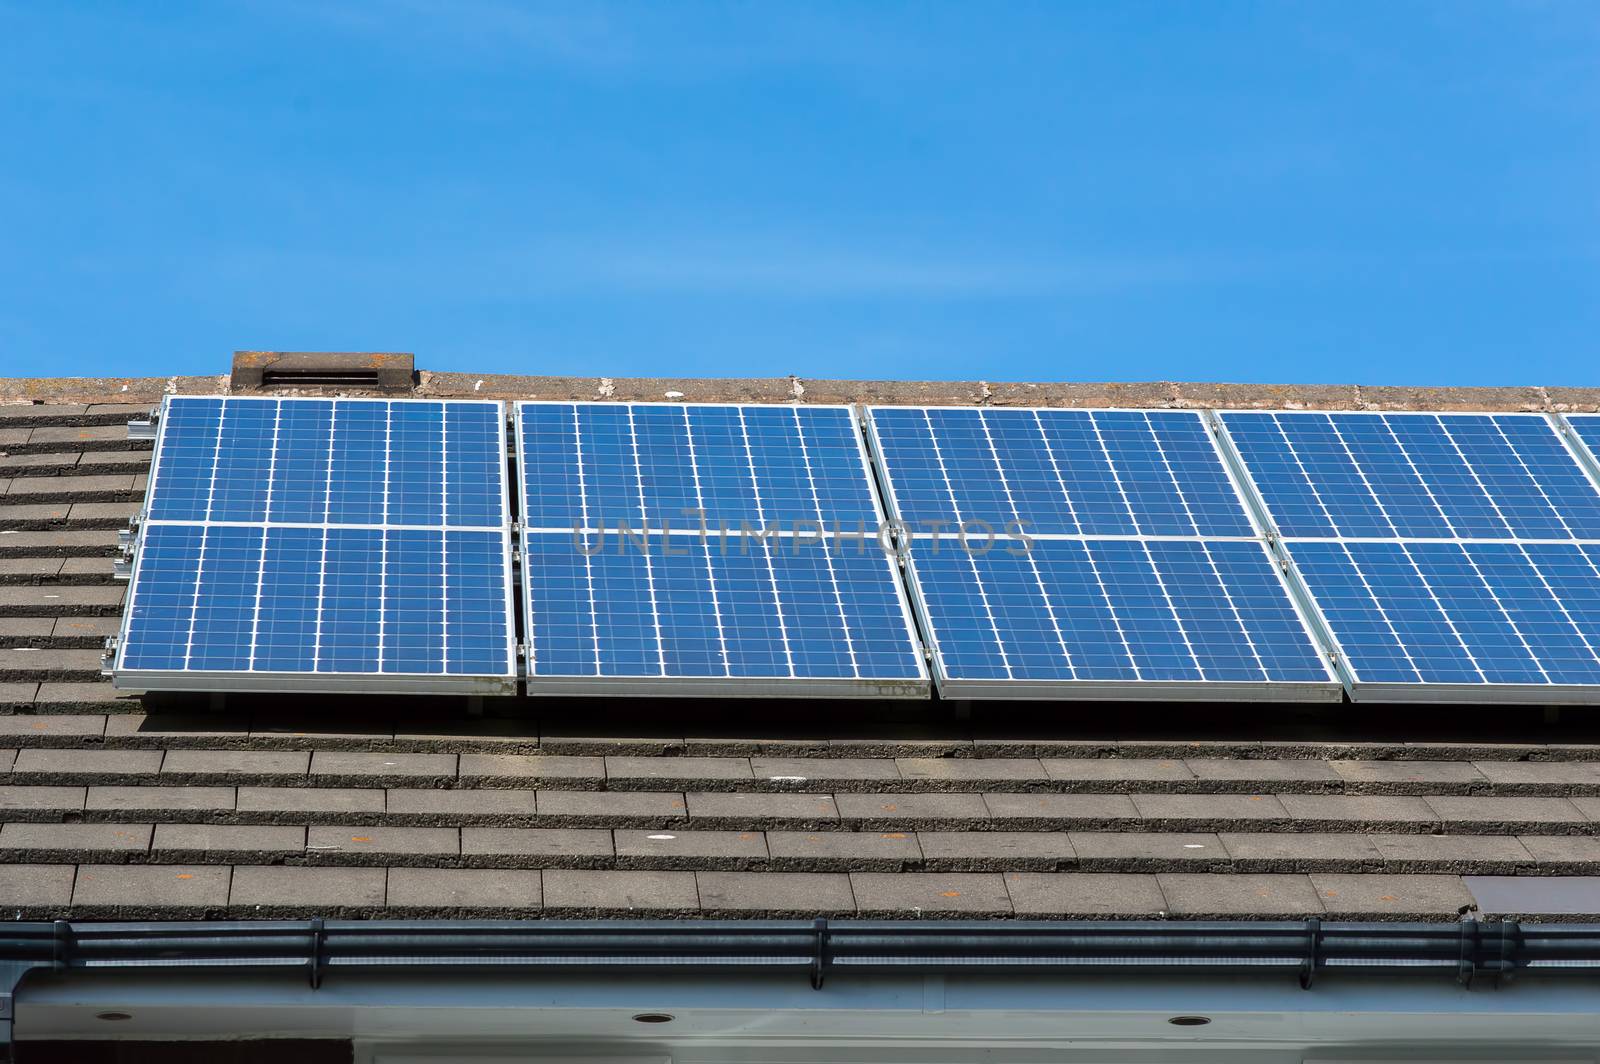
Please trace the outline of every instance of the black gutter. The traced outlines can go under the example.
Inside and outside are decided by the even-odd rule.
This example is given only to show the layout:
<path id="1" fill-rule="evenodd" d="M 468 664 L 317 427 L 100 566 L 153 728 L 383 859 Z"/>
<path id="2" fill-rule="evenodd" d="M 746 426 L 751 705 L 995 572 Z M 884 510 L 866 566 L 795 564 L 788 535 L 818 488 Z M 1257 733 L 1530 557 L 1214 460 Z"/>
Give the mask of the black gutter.
<path id="1" fill-rule="evenodd" d="M 667 968 L 709 973 L 753 968 L 807 972 L 818 987 L 830 974 L 857 971 L 1040 971 L 1163 975 L 1241 973 L 1296 975 L 1308 988 L 1321 973 L 1441 975 L 1469 984 L 1486 975 L 1496 981 L 1519 973 L 1600 975 L 1600 924 L 1524 924 L 1513 921 L 1438 923 L 1326 923 L 1315 919 L 1297 922 L 743 921 L 289 921 L 93 923 L 65 921 L 0 925 L 0 964 L 72 971 L 95 969 L 236 970 L 303 969 L 315 985 L 326 975 L 350 971 L 441 969 L 515 971 Z"/>
<path id="2" fill-rule="evenodd" d="M 707 974 L 757 970 L 804 973 L 819 990 L 830 975 L 854 972 L 998 972 L 1170 977 L 1221 973 L 1294 976 L 1309 990 L 1320 974 L 1442 976 L 1469 986 L 1498 984 L 1518 974 L 1600 976 L 1600 924 L 1523 924 L 1513 921 L 1434 923 L 1217 922 L 826 921 L 317 921 L 91 923 L 62 921 L 0 925 L 0 1060 L 9 1059 L 13 990 L 30 971 L 165 970 L 221 976 L 224 971 L 303 971 L 314 988 L 343 973 L 451 971 L 518 973 L 659 969 Z"/>

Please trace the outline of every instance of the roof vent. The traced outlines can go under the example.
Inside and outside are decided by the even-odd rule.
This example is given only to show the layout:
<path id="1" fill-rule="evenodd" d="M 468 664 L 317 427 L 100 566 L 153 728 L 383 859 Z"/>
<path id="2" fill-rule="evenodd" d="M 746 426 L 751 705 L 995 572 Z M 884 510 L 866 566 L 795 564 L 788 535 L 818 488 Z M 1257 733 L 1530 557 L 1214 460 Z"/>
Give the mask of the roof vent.
<path id="1" fill-rule="evenodd" d="M 414 356 L 408 353 L 362 352 L 291 352 L 241 351 L 234 354 L 231 381 L 231 393 L 302 391 L 367 393 L 390 395 L 411 393 L 415 383 Z"/>

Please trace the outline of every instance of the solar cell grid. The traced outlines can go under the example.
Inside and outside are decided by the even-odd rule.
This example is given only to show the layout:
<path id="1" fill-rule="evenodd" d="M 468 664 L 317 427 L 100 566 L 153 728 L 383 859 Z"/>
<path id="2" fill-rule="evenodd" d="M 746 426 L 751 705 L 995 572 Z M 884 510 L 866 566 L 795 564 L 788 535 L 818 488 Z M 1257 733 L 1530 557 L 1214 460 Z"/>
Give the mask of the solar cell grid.
<path id="1" fill-rule="evenodd" d="M 978 520 L 998 529 L 1017 521 L 1029 535 L 1168 535 L 1251 536 L 1255 532 L 1201 416 L 1189 411 L 1098 411 L 1045 409 L 872 407 L 871 425 L 895 514 L 914 533 L 935 533 Z"/>
<path id="2" fill-rule="evenodd" d="M 586 403 L 524 403 L 517 406 L 518 448 L 522 481 L 525 632 L 529 691 L 594 694 L 625 690 L 673 694 L 914 695 L 926 693 L 926 676 L 892 557 L 877 546 L 878 511 L 853 413 L 848 407 Z"/>
<path id="3" fill-rule="evenodd" d="M 937 645 L 947 694 L 1009 693 L 1020 698 L 1030 686 L 1062 692 L 1060 681 L 1077 682 L 1106 697 L 1120 684 L 1252 685 L 1273 684 L 1327 690 L 1329 676 L 1262 543 L 1232 540 L 1037 539 L 1029 552 L 994 550 L 979 556 L 960 550 L 952 539 L 936 552 L 923 542 L 913 548 L 912 562 L 931 640 Z M 1004 681 L 1007 686 L 991 692 L 990 681 Z M 1163 697 L 1151 688 L 1144 697 Z"/>
<path id="4" fill-rule="evenodd" d="M 1192 411 L 1118 411 L 872 407 L 871 434 L 891 512 L 904 527 L 908 570 L 944 694 L 960 697 L 1335 698 L 1339 691 L 1259 534 L 1202 416 Z M 1002 533 L 991 543 L 984 529 Z"/>
<path id="5" fill-rule="evenodd" d="M 1593 541 L 1600 536 L 1600 491 L 1551 418 L 1534 414 L 1227 412 L 1219 417 L 1300 581 L 1337 652 L 1352 697 L 1419 700 L 1593 701 L 1600 698 L 1600 651 Z"/>
<path id="6" fill-rule="evenodd" d="M 1600 545 L 1574 543 L 1307 541 L 1290 543 L 1288 549 L 1338 642 L 1354 684 L 1372 697 L 1403 698 L 1454 697 L 1473 687 L 1496 685 L 1502 698 L 1517 690 L 1543 701 L 1590 701 L 1600 689 Z"/>
<path id="7" fill-rule="evenodd" d="M 1329 413 L 1227 412 L 1220 417 L 1278 532 L 1288 538 L 1600 539 L 1600 494 L 1545 416 L 1528 414 Z"/>
<path id="8" fill-rule="evenodd" d="M 118 685 L 140 688 L 502 691 L 514 686 L 514 625 L 511 614 L 509 528 L 505 481 L 503 408 L 497 403 L 400 400 L 174 397 L 163 405 L 153 476 L 114 677 Z"/>
<path id="9" fill-rule="evenodd" d="M 696 404 L 518 403 L 521 460 L 530 487 L 522 523 L 530 529 L 614 528 L 619 521 L 633 527 L 698 527 L 702 511 L 709 526 L 774 523 L 788 530 L 797 522 L 820 522 L 825 529 L 867 527 L 875 530 L 879 520 L 851 412 L 846 406 L 727 406 Z"/>

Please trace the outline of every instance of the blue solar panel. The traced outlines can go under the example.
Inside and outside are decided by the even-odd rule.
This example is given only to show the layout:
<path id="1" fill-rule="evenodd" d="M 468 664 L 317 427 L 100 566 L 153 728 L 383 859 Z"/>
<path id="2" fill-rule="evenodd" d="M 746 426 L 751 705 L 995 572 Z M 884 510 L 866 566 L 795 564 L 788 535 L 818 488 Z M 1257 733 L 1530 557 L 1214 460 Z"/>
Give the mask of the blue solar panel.
<path id="1" fill-rule="evenodd" d="M 1536 414 L 1229 412 L 1220 418 L 1247 474 L 1332 645 L 1353 698 L 1468 700 L 1592 701 L 1600 697 L 1600 577 L 1589 541 L 1600 537 L 1600 492 L 1550 419 Z"/>
<path id="2" fill-rule="evenodd" d="M 1418 685 L 1441 685 L 1450 690 L 1484 684 L 1534 688 L 1543 699 L 1563 700 L 1562 687 L 1600 689 L 1600 545 L 1571 543 L 1323 541 L 1296 541 L 1288 549 L 1341 648 L 1354 683 L 1389 697 L 1421 697 Z"/>
<path id="3" fill-rule="evenodd" d="M 503 407 L 489 402 L 174 397 L 165 404 L 114 679 L 123 687 L 164 688 L 496 692 L 514 689 L 515 673 Z"/>
<path id="4" fill-rule="evenodd" d="M 1188 411 L 1096 411 L 1044 409 L 873 407 L 870 418 L 896 516 L 915 534 L 953 530 L 965 522 L 984 522 L 996 530 L 1017 522 L 1031 535 L 1249 536 L 1255 533 L 1201 415 Z"/>
<path id="5" fill-rule="evenodd" d="M 709 526 L 769 523 L 791 528 L 797 522 L 818 522 L 826 529 L 877 529 L 879 518 L 852 412 L 846 407 L 608 403 L 519 403 L 521 461 L 538 486 L 522 514 L 525 527 L 566 530 L 576 527 L 652 526 L 699 527 L 702 511 Z"/>
<path id="6" fill-rule="evenodd" d="M 686 694 L 842 694 L 913 695 L 927 692 L 926 674 L 892 555 L 878 538 L 880 519 L 863 447 L 849 407 L 587 403 L 522 403 L 517 406 L 518 452 L 522 474 L 524 606 L 529 691 L 599 694 L 628 690 Z"/>
<path id="7" fill-rule="evenodd" d="M 937 645 L 946 688 L 953 691 L 975 680 L 1026 683 L 1175 681 L 1191 684 L 1300 684 L 1323 691 L 1330 678 L 1262 543 L 1233 540 L 1038 539 L 1027 552 L 997 548 L 981 554 L 961 550 L 955 540 L 914 542 L 912 562 L 932 641 Z M 1147 697 L 1163 697 L 1159 689 L 1149 689 Z"/>
<path id="8" fill-rule="evenodd" d="M 1311 538 L 1600 539 L 1600 494 L 1544 415 L 1488 414 L 1229 412 L 1220 417 L 1278 532 L 1286 537 Z"/>
<path id="9" fill-rule="evenodd" d="M 1339 691 L 1231 477 L 1204 418 L 1196 412 L 874 407 L 869 410 L 873 441 L 892 514 L 908 552 L 908 569 L 942 692 L 955 697 L 1336 698 Z"/>

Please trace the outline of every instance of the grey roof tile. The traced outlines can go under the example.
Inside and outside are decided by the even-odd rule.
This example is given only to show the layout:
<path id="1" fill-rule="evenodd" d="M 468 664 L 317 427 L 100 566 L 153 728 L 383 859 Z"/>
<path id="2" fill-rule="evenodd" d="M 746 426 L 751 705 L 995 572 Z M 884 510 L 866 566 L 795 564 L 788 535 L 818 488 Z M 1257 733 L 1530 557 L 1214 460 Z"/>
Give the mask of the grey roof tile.
<path id="1" fill-rule="evenodd" d="M 896 764 L 902 777 L 907 780 L 915 780 L 956 783 L 982 783 L 991 784 L 1004 781 L 1037 781 L 1044 772 L 1036 759 L 998 758 L 896 758 Z"/>
<path id="2" fill-rule="evenodd" d="M 390 909 L 441 918 L 455 917 L 480 918 L 489 915 L 515 916 L 533 914 L 542 907 L 542 872 L 534 869 L 460 869 L 395 867 L 388 870 L 387 905 Z"/>
<path id="3" fill-rule="evenodd" d="M 612 832 L 602 829 L 579 829 L 464 827 L 461 831 L 461 853 L 467 863 L 485 866 L 561 865 L 582 866 L 609 861 L 615 854 Z"/>
<path id="4" fill-rule="evenodd" d="M 799 828 L 815 825 L 831 824 L 839 821 L 841 813 L 832 796 L 824 794 L 752 793 L 722 792 L 696 792 L 685 795 L 690 821 L 703 821 L 696 827 L 717 826 L 764 828 L 781 827 Z"/>
<path id="5" fill-rule="evenodd" d="M 1328 795 L 1284 794 L 1279 799 L 1289 816 L 1295 821 L 1297 830 L 1342 830 L 1359 829 L 1366 825 L 1411 824 L 1426 828 L 1437 822 L 1439 815 L 1423 798 L 1405 796 Z"/>
<path id="6" fill-rule="evenodd" d="M 1126 832 L 1071 832 L 1070 839 L 1081 870 L 1106 872 L 1171 870 L 1176 867 L 1228 864 L 1229 856 L 1218 837 L 1211 833 Z"/>
<path id="7" fill-rule="evenodd" d="M 434 822 L 467 824 L 514 823 L 531 819 L 536 813 L 537 799 L 535 791 L 520 789 L 472 789 L 392 788 L 387 791 L 387 814 L 391 818 L 408 822 Z"/>
<path id="8" fill-rule="evenodd" d="M 54 740 L 79 741 L 88 738 L 97 739 L 104 734 L 107 717 L 99 714 L 62 714 L 58 715 L 0 715 L 0 739 L 21 743 L 25 745 L 46 744 Z"/>
<path id="9" fill-rule="evenodd" d="M 749 759 L 754 779 L 772 782 L 803 783 L 811 787 L 822 788 L 837 784 L 853 784 L 865 781 L 893 782 L 901 778 L 896 761 L 890 758 L 800 758 L 754 757 Z"/>
<path id="10" fill-rule="evenodd" d="M 307 774 L 311 755 L 303 751 L 219 750 L 169 749 L 160 768 L 162 779 L 179 778 L 186 782 L 244 782 L 252 780 L 274 782 L 303 782 Z"/>
<path id="11" fill-rule="evenodd" d="M 439 857 L 457 857 L 460 853 L 460 834 L 457 828 L 332 825 L 313 825 L 308 828 L 306 851 L 310 855 L 329 862 L 368 861 L 378 858 L 389 864 L 436 863 Z"/>
<path id="12" fill-rule="evenodd" d="M 232 812 L 236 806 L 236 791 L 229 787 L 173 786 L 89 786 L 84 809 L 91 811 L 113 811 L 123 815 L 169 819 L 174 817 L 187 820 L 196 812 Z"/>
<path id="13" fill-rule="evenodd" d="M 1049 779 L 1059 781 L 1109 783 L 1140 783 L 1188 781 L 1194 778 L 1194 774 L 1182 759 L 1153 759 L 1116 757 L 1100 759 L 1082 758 L 1046 758 L 1041 763 L 1044 772 Z"/>
<path id="14" fill-rule="evenodd" d="M 1588 835 L 1529 835 L 1518 837 L 1518 841 L 1531 856 L 1541 871 L 1590 874 L 1600 873 L 1600 838 Z M 1475 867 L 1473 873 L 1480 873 Z"/>
<path id="15" fill-rule="evenodd" d="M 999 824 L 1011 829 L 1091 828 L 1102 826 L 1110 827 L 1139 818 L 1139 812 L 1132 799 L 1126 795 L 1114 794 L 990 793 L 983 796 L 989 815 Z"/>
<path id="16" fill-rule="evenodd" d="M 0 864 L 0 896 L 5 899 L 4 905 L 8 913 L 36 914 L 41 915 L 63 912 L 71 905 L 76 869 L 74 864 L 49 864 L 19 863 L 15 864 Z"/>
<path id="17" fill-rule="evenodd" d="M 79 811 L 84 810 L 87 788 L 82 786 L 33 786 L 8 785 L 0 787 L 0 813 L 13 815 L 24 812 L 39 811 Z"/>
<path id="18" fill-rule="evenodd" d="M 1047 871 L 1072 866 L 1078 855 L 1066 832 L 1054 831 L 959 831 L 921 831 L 916 837 L 928 868 L 953 871 L 1004 871 L 1021 869 Z"/>
<path id="19" fill-rule="evenodd" d="M 857 906 L 863 915 L 901 917 L 914 915 L 921 918 L 992 916 L 1009 916 L 1013 910 L 1000 873 L 889 873 L 857 872 L 849 875 Z"/>
<path id="20" fill-rule="evenodd" d="M 238 790 L 238 810 L 242 812 L 302 814 L 311 813 L 347 814 L 352 813 L 382 814 L 386 809 L 385 792 L 378 788 L 358 788 L 241 786 Z"/>
<path id="21" fill-rule="evenodd" d="M 1600 788 L 1600 761 L 1486 761 L 1475 762 L 1474 767 L 1484 778 L 1498 787 L 1514 787 L 1524 792 L 1559 794 L 1574 788 Z"/>
<path id="22" fill-rule="evenodd" d="M 1499 833 L 1537 832 L 1541 826 L 1547 829 L 1553 826 L 1586 823 L 1585 815 L 1576 804 L 1585 800 L 1550 797 L 1499 797 L 1431 796 L 1424 799 L 1448 831 L 1481 831 Z"/>
<path id="23" fill-rule="evenodd" d="M 1411 833 L 1407 834 L 1379 834 L 1371 837 L 1385 861 L 1386 870 L 1393 872 L 1459 872 L 1465 870 L 1481 872 L 1512 872 L 1533 866 L 1534 858 L 1516 837 Z"/>
<path id="24" fill-rule="evenodd" d="M 89 823 L 75 824 L 12 822 L 0 826 L 0 849 L 15 858 L 16 853 L 23 853 L 28 860 L 48 854 L 50 860 L 67 861 L 103 860 L 102 853 L 113 852 L 119 854 L 144 854 L 150 847 L 152 826 L 148 824 Z"/>
<path id="25" fill-rule="evenodd" d="M 983 796 L 973 793 L 884 792 L 880 793 L 839 793 L 834 798 L 841 818 L 867 828 L 885 830 L 926 827 L 932 829 L 968 821 L 984 821 L 989 815 Z"/>
<path id="26" fill-rule="evenodd" d="M 643 830 L 618 830 L 613 833 L 618 867 L 662 869 L 741 869 L 764 864 L 768 855 L 765 834 L 759 831 L 715 831 L 647 829 Z"/>
<path id="27" fill-rule="evenodd" d="M 33 748 L 22 751 L 13 767 L 13 773 L 18 782 L 60 783 L 91 782 L 106 778 L 114 779 L 144 776 L 154 778 L 162 765 L 163 753 L 158 750 L 103 750 Z"/>
<path id="28" fill-rule="evenodd" d="M 862 871 L 900 871 L 921 861 L 923 856 L 916 833 L 906 832 L 847 831 L 773 831 L 766 833 L 770 867 L 781 870 Z"/>
<path id="29" fill-rule="evenodd" d="M 604 758 L 608 786 L 636 786 L 642 789 L 660 789 L 663 784 L 677 785 L 682 789 L 695 789 L 722 781 L 747 781 L 753 778 L 749 760 L 744 758 L 700 757 L 613 757 Z"/>
<path id="30" fill-rule="evenodd" d="M 464 783 L 505 783 L 524 785 L 547 780 L 565 780 L 569 786 L 576 781 L 604 781 L 606 772 L 603 759 L 598 757 L 580 757 L 553 755 L 462 753 L 460 757 L 459 776 Z"/>
<path id="31" fill-rule="evenodd" d="M 385 905 L 387 873 L 385 868 L 240 865 L 233 869 L 232 887 L 228 895 L 228 906 L 240 915 L 270 917 L 310 913 L 358 915 L 377 911 Z"/>
<path id="32" fill-rule="evenodd" d="M 1251 871 L 1302 872 L 1317 870 L 1343 870 L 1380 867 L 1382 856 L 1369 835 L 1354 833 L 1289 832 L 1240 832 L 1220 834 L 1220 841 L 1236 864 Z"/>
<path id="33" fill-rule="evenodd" d="M 1313 873 L 1311 879 L 1319 894 L 1326 914 L 1335 919 L 1391 919 L 1424 918 L 1455 914 L 1474 905 L 1474 899 L 1457 875 L 1352 875 Z"/>
<path id="34" fill-rule="evenodd" d="M 1184 918 L 1291 917 L 1322 914 L 1324 910 L 1316 890 L 1307 876 L 1295 874 L 1235 874 L 1227 875 L 1175 873 L 1163 873 L 1156 876 L 1171 915 Z"/>
<path id="35" fill-rule="evenodd" d="M 1098 917 L 1153 918 L 1164 912 L 1167 904 L 1154 875 L 1078 872 L 1048 873 L 1011 872 L 1004 879 L 1016 916 L 1030 918 L 1091 918 Z"/>
<path id="36" fill-rule="evenodd" d="M 625 915 L 675 914 L 699 910 L 699 898 L 694 873 L 683 871 L 619 871 L 547 869 L 543 876 L 544 902 L 547 909 L 580 914 L 603 913 Z"/>
<path id="37" fill-rule="evenodd" d="M 1136 794 L 1132 799 L 1141 816 L 1152 822 L 1164 822 L 1176 830 L 1187 828 L 1206 830 L 1225 829 L 1239 824 L 1263 821 L 1286 821 L 1289 815 L 1279 797 L 1271 794 Z"/>
<path id="38" fill-rule="evenodd" d="M 156 825 L 150 848 L 152 860 L 176 861 L 189 860 L 258 860 L 264 855 L 286 856 L 304 854 L 307 828 L 300 826 L 163 823 Z"/>
<path id="39" fill-rule="evenodd" d="M 538 792 L 538 809 L 541 819 L 561 821 L 571 826 L 646 826 L 679 822 L 687 815 L 685 796 L 675 792 L 601 792 L 545 790 Z"/>
<path id="40" fill-rule="evenodd" d="M 403 785 L 417 779 L 454 780 L 457 774 L 457 754 L 380 752 L 318 749 L 312 753 L 310 774 L 313 779 L 325 782 L 341 782 L 346 780 L 383 781 L 393 780 Z M 363 785 L 374 785 L 363 781 Z"/>
<path id="41" fill-rule="evenodd" d="M 1208 758 L 1186 758 L 1184 763 L 1197 779 L 1261 784 L 1265 782 L 1333 783 L 1343 779 L 1328 761 L 1313 759 L 1256 759 L 1212 757 Z"/>
<path id="42" fill-rule="evenodd" d="M 770 918 L 805 915 L 855 915 L 856 904 L 849 876 L 842 873 L 805 873 L 700 871 L 695 873 L 700 908 L 711 915 L 764 916 Z"/>
<path id="43" fill-rule="evenodd" d="M 1486 782 L 1481 773 L 1469 762 L 1379 760 L 1375 761 L 1341 760 L 1331 762 L 1333 768 L 1347 783 L 1365 785 L 1370 793 L 1436 793 L 1465 792 L 1474 785 Z"/>
<path id="44" fill-rule="evenodd" d="M 227 905 L 231 869 L 227 866 L 191 865 L 86 864 L 79 867 L 72 899 L 74 910 L 88 910 L 104 916 L 139 918 L 149 914 L 171 918 L 183 915 L 198 916 Z"/>

